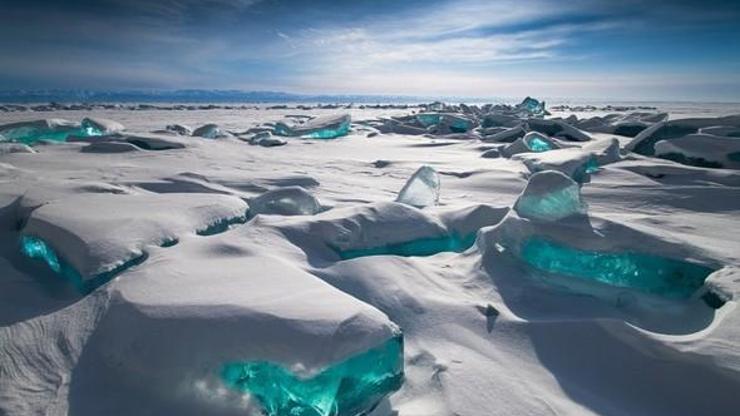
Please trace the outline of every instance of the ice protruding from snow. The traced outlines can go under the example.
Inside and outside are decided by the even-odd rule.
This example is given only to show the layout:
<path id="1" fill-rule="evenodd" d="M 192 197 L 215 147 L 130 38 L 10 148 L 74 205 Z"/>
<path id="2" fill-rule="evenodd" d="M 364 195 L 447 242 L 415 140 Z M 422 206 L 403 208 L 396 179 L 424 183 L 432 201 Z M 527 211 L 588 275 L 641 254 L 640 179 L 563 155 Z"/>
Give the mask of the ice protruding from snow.
<path id="1" fill-rule="evenodd" d="M 629 288 L 670 298 L 687 299 L 699 289 L 707 277 L 713 270 L 705 266 L 678 260 L 645 254 L 625 252 L 603 252 L 577 249 L 560 243 L 536 237 L 532 237 L 524 241 L 520 251 L 523 260 L 530 265 L 542 271 L 584 279 L 591 279 L 614 286 Z"/>
<path id="2" fill-rule="evenodd" d="M 401 203 L 419 208 L 435 205 L 438 203 L 440 193 L 440 179 L 435 169 L 428 165 L 424 165 L 419 168 L 410 178 L 399 193 L 396 201 Z"/>
<path id="3" fill-rule="evenodd" d="M 113 120 L 99 118 L 85 117 L 81 123 L 81 128 L 83 135 L 89 137 L 106 135 L 123 131 L 125 129 L 122 124 Z"/>
<path id="4" fill-rule="evenodd" d="M 534 132 L 530 132 L 523 137 L 523 141 L 527 148 L 533 152 L 542 152 L 559 148 L 550 139 L 540 134 Z"/>
<path id="5" fill-rule="evenodd" d="M 615 134 L 628 137 L 634 137 L 647 128 L 656 123 L 665 121 L 668 117 L 667 113 L 632 112 L 634 113 L 624 114 L 613 113 L 602 117 L 598 116 L 580 120 L 574 120 L 571 124 L 583 130 L 591 132 Z"/>
<path id="6" fill-rule="evenodd" d="M 193 131 L 191 127 L 181 124 L 170 124 L 165 127 L 165 131 L 169 131 L 180 135 L 184 135 L 187 136 L 192 135 Z"/>
<path id="7" fill-rule="evenodd" d="M 251 215 L 261 214 L 284 215 L 313 215 L 321 211 L 321 205 L 317 199 L 303 188 L 299 186 L 288 186 L 269 191 L 249 201 Z"/>
<path id="8" fill-rule="evenodd" d="M 562 148 L 559 144 L 542 134 L 537 132 L 529 132 L 522 137 L 509 144 L 501 149 L 501 154 L 507 157 L 522 153 L 535 152 L 543 152 Z"/>
<path id="9" fill-rule="evenodd" d="M 583 146 L 581 150 L 593 153 L 599 166 L 602 166 L 619 161 L 621 158 L 619 141 L 615 138 L 610 138 L 612 139 L 593 141 L 588 143 Z"/>
<path id="10" fill-rule="evenodd" d="M 81 134 L 80 125 L 77 123 L 62 119 L 40 119 L 42 120 L 26 121 L 0 125 L 0 135 L 11 141 L 20 142 L 26 144 L 32 144 L 41 140 L 60 141 L 64 141 L 71 135 Z"/>
<path id="11" fill-rule="evenodd" d="M 671 140 L 661 140 L 655 144 L 655 156 L 688 165 L 712 168 L 719 168 L 740 169 L 740 139 L 733 137 L 725 137 L 702 133 L 698 133 Z"/>
<path id="12" fill-rule="evenodd" d="M 521 103 L 517 105 L 517 108 L 522 110 L 526 113 L 530 115 L 539 116 L 543 116 L 548 114 L 545 108 L 545 102 L 543 101 L 541 102 L 531 97 L 527 96 Z"/>
<path id="13" fill-rule="evenodd" d="M 258 400 L 267 416 L 299 415 L 326 416 L 364 414 L 374 408 L 382 398 L 401 387 L 403 380 L 403 338 L 399 335 L 370 350 L 355 355 L 339 363 L 334 364 L 309 377 L 299 377 L 284 367 L 274 363 L 263 361 L 228 363 L 222 371 L 222 377 L 228 386 L 248 393 Z"/>
<path id="14" fill-rule="evenodd" d="M 716 126 L 725 126 L 726 131 L 732 131 L 731 128 L 740 128 L 740 115 L 729 116 L 716 118 L 696 118 L 671 120 L 655 124 L 637 135 L 631 142 L 627 144 L 626 149 L 633 152 L 647 156 L 651 156 L 655 155 L 655 145 L 660 141 L 677 139 L 689 135 L 698 133 L 701 129 L 710 128 Z"/>
<path id="15" fill-rule="evenodd" d="M 446 129 L 453 133 L 463 133 L 469 131 L 474 125 L 472 121 L 462 115 L 445 113 L 419 113 L 415 117 L 423 127 L 428 127 L 435 126 L 443 131 Z"/>
<path id="16" fill-rule="evenodd" d="M 279 138 L 275 137 L 268 131 L 263 131 L 265 132 L 260 132 L 249 138 L 248 142 L 253 145 L 258 145 L 264 147 L 273 147 L 285 145 L 287 142 Z"/>
<path id="17" fill-rule="evenodd" d="M 38 259 L 44 261 L 51 270 L 58 273 L 61 272 L 61 265 L 58 257 L 55 251 L 46 242 L 39 238 L 26 235 L 21 237 L 20 241 L 22 254 L 32 259 Z"/>
<path id="18" fill-rule="evenodd" d="M 535 131 L 543 134 L 547 136 L 572 141 L 583 142 L 591 140 L 591 137 L 582 131 L 568 124 L 562 120 L 550 119 L 527 119 L 527 126 L 531 131 Z"/>
<path id="19" fill-rule="evenodd" d="M 579 183 L 584 183 L 590 181 L 590 174 L 598 171 L 599 167 L 596 156 L 593 153 L 584 151 L 579 148 L 567 148 L 539 153 L 523 153 L 515 155 L 513 159 L 521 160 L 529 170 L 530 172 L 534 173 L 542 171 L 553 170 L 563 173 Z"/>
<path id="20" fill-rule="evenodd" d="M 213 123 L 209 123 L 202 126 L 196 129 L 192 132 L 192 136 L 196 136 L 211 139 L 223 138 L 229 136 L 229 134 L 221 129 L 218 125 Z"/>
<path id="21" fill-rule="evenodd" d="M 536 173 L 530 177 L 527 184 L 514 205 L 514 209 L 520 217 L 542 221 L 556 221 L 574 215 L 585 214 L 587 208 L 585 203 L 581 200 L 580 187 L 573 179 L 560 172 L 551 170 Z"/>
<path id="22" fill-rule="evenodd" d="M 81 194 L 46 203 L 32 212 L 20 234 L 43 240 L 48 245 L 53 247 L 59 259 L 64 261 L 77 271 L 83 280 L 108 272 L 129 261 L 142 255 L 148 245 L 157 245 L 186 233 L 193 233 L 225 219 L 244 217 L 247 211 L 247 204 L 239 198 L 233 196 L 205 194 L 182 194 L 171 193 L 164 195 L 147 195 Z"/>
<path id="23" fill-rule="evenodd" d="M 331 139 L 343 136 L 348 134 L 351 126 L 351 118 L 349 114 L 341 114 L 339 115 L 325 116 L 313 118 L 303 123 L 296 122 L 291 120 L 281 121 L 275 124 L 274 133 L 281 136 L 299 137 L 313 139 Z"/>

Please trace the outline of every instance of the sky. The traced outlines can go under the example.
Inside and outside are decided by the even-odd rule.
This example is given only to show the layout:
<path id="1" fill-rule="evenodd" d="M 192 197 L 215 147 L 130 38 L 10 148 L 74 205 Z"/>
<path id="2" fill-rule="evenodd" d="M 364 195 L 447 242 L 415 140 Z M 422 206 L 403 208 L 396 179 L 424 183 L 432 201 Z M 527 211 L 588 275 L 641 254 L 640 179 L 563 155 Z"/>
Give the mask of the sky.
<path id="1" fill-rule="evenodd" d="M 623 100 L 691 100 L 740 102 L 740 1 L 532 0 L 312 0 L 0 0 L 0 90 L 28 89 L 215 89 L 266 90 L 313 94 L 362 94 L 471 97 L 506 97 L 525 96 Z"/>

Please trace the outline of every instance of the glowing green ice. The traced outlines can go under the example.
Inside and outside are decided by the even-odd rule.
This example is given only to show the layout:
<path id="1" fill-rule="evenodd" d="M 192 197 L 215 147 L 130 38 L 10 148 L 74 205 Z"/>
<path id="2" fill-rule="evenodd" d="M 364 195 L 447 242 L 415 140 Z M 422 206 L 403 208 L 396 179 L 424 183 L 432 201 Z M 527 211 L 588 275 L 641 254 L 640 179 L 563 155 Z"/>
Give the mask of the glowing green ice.
<path id="1" fill-rule="evenodd" d="M 540 137 L 536 136 L 525 136 L 524 142 L 527 147 L 533 152 L 542 152 L 546 151 L 553 150 L 553 146 L 551 144 Z"/>
<path id="2" fill-rule="evenodd" d="M 455 234 L 441 237 L 420 239 L 411 241 L 382 246 L 367 248 L 348 250 L 337 250 L 340 258 L 344 260 L 367 256 L 382 255 L 395 255 L 408 257 L 415 256 L 428 256 L 443 252 L 462 252 L 468 249 L 475 243 L 476 233 L 472 233 L 462 237 Z"/>
<path id="3" fill-rule="evenodd" d="M 671 298 L 686 299 L 701 287 L 706 278 L 713 270 L 705 266 L 678 260 L 651 255 L 628 252 L 615 253 L 581 250 L 541 238 L 534 237 L 525 241 L 522 246 L 521 255 L 524 261 L 531 266 L 542 271 L 596 281 L 619 287 L 631 288 L 644 292 Z"/>
<path id="4" fill-rule="evenodd" d="M 588 160 L 573 173 L 573 178 L 576 182 L 581 183 L 587 182 L 590 177 L 589 175 L 598 171 L 599 167 L 596 157 L 591 156 Z"/>
<path id="5" fill-rule="evenodd" d="M 349 133 L 350 127 L 350 121 L 343 121 L 340 125 L 335 128 L 324 128 L 305 134 L 301 136 L 302 138 L 319 139 L 331 139 L 346 135 Z"/>
<path id="6" fill-rule="evenodd" d="M 442 115 L 438 113 L 420 113 L 416 115 L 417 120 L 425 127 L 432 125 L 436 125 L 440 123 Z"/>
<path id="7" fill-rule="evenodd" d="M 110 270 L 84 279 L 81 274 L 62 258 L 58 255 L 52 247 L 42 239 L 29 235 L 23 235 L 20 239 L 20 249 L 22 254 L 29 258 L 42 261 L 53 271 L 68 282 L 77 289 L 80 293 L 85 294 L 89 293 L 125 270 L 141 263 L 146 260 L 147 255 L 144 253 L 125 262 Z"/>
<path id="8" fill-rule="evenodd" d="M 38 238 L 30 236 L 21 236 L 21 251 L 26 256 L 33 259 L 39 259 L 45 262 L 49 268 L 58 273 L 61 273 L 61 265 L 58 257 L 53 249 L 42 240 Z"/>
<path id="9" fill-rule="evenodd" d="M 403 337 L 399 335 L 372 349 L 324 369 L 317 374 L 307 378 L 301 378 L 279 365 L 267 361 L 236 362 L 225 365 L 221 374 L 225 383 L 232 388 L 249 393 L 260 402 L 267 416 L 360 416 L 371 410 L 384 397 L 399 388 L 403 381 Z"/>

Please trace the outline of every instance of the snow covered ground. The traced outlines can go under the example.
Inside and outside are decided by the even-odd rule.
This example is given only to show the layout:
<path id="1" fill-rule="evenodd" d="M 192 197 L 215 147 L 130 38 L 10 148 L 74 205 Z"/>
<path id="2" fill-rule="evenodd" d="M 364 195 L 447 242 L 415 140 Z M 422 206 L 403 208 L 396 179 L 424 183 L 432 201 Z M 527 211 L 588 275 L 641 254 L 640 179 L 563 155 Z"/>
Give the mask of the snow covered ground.
<path id="1" fill-rule="evenodd" d="M 667 120 L 639 115 L 582 121 L 600 112 L 555 112 L 566 121 L 541 122 L 536 115 L 469 107 L 428 107 L 434 126 L 421 125 L 414 109 L 295 109 L 12 112 L 0 114 L 0 125 L 50 117 L 79 122 L 85 117 L 112 119 L 125 125 L 125 132 L 70 138 L 66 141 L 0 144 L 0 415 L 285 414 L 279 400 L 306 401 L 302 415 L 542 415 L 737 415 L 740 411 L 740 221 L 740 173 L 737 169 L 739 118 L 680 122 L 687 117 L 717 117 L 740 113 L 739 107 L 658 105 L 647 113 L 668 112 Z M 352 116 L 349 134 L 330 140 L 267 135 L 288 114 L 297 125 L 309 117 L 327 116 L 311 123 L 341 132 L 344 113 Z M 167 125 L 181 124 L 196 128 L 211 122 L 218 125 L 211 138 L 175 134 Z M 693 162 L 706 150 L 695 142 L 704 135 L 713 137 L 710 159 L 728 164 L 709 168 Z M 291 387 L 291 396 L 259 381 L 274 367 Z M 683 160 L 659 158 L 641 148 L 689 150 Z M 629 137 L 613 134 L 620 122 L 642 130 Z M 535 144 L 522 138 L 528 129 L 546 137 Z M 422 165 L 423 180 L 404 185 Z M 414 192 L 410 199 L 397 197 L 402 187 Z M 396 353 L 402 335 L 402 360 Z"/>

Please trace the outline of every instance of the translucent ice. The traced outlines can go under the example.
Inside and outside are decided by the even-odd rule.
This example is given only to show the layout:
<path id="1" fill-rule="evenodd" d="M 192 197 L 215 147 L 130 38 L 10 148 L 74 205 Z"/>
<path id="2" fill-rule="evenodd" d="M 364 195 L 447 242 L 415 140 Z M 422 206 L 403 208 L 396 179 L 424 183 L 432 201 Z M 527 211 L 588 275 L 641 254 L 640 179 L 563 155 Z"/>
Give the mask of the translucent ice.
<path id="1" fill-rule="evenodd" d="M 460 115 L 436 113 L 420 113 L 416 115 L 416 117 L 420 124 L 426 127 L 434 125 L 445 125 L 449 127 L 450 131 L 455 132 L 466 132 L 473 127 L 472 121 Z"/>
<path id="2" fill-rule="evenodd" d="M 55 251 L 42 240 L 38 238 L 30 236 L 21 236 L 21 252 L 26 256 L 33 259 L 38 259 L 43 261 L 47 264 L 49 268 L 58 273 L 61 272 L 61 265 L 58 257 Z"/>
<path id="3" fill-rule="evenodd" d="M 338 251 L 340 258 L 344 260 L 361 257 L 380 255 L 394 255 L 407 257 L 418 256 L 428 256 L 443 252 L 455 252 L 459 253 L 465 251 L 475 243 L 476 233 L 472 233 L 463 237 L 453 234 L 435 238 L 428 238 L 399 243 L 383 246 L 352 250 Z"/>
<path id="4" fill-rule="evenodd" d="M 531 176 L 524 190 L 514 205 L 514 209 L 520 217 L 545 221 L 556 221 L 575 214 L 582 214 L 586 212 L 586 206 L 581 199 L 579 185 L 572 179 L 559 171 L 542 171 Z"/>
<path id="5" fill-rule="evenodd" d="M 78 135 L 82 134 L 79 124 L 60 119 L 43 119 L 32 121 L 13 123 L 0 126 L 0 134 L 9 140 L 28 144 L 32 144 L 41 140 L 64 141 L 71 135 Z"/>
<path id="6" fill-rule="evenodd" d="M 289 136 L 313 139 L 332 139 L 349 134 L 351 123 L 351 118 L 349 114 L 331 116 L 317 117 L 302 124 L 294 123 L 285 121 L 276 123 L 274 130 L 275 134 L 283 136 Z"/>
<path id="7" fill-rule="evenodd" d="M 214 139 L 228 136 L 225 132 L 223 132 L 217 124 L 209 123 L 198 128 L 193 131 L 192 135 L 201 137 L 205 138 Z"/>
<path id="8" fill-rule="evenodd" d="M 536 133 L 530 133 L 524 136 L 523 140 L 526 146 L 533 152 L 542 152 L 552 150 L 557 147 L 553 146 L 551 141 Z"/>
<path id="9" fill-rule="evenodd" d="M 147 256 L 145 253 L 131 259 L 106 272 L 86 278 L 82 277 L 79 272 L 61 258 L 51 246 L 42 239 L 28 235 L 23 235 L 20 239 L 20 249 L 22 254 L 31 259 L 42 261 L 54 272 L 67 281 L 81 293 L 85 294 L 90 292 L 101 285 L 107 282 L 120 273 L 125 270 L 141 263 L 146 260 Z"/>
<path id="10" fill-rule="evenodd" d="M 582 250 L 544 239 L 533 237 L 524 242 L 521 249 L 521 255 L 524 261 L 535 268 L 548 272 L 584 279 L 594 280 L 614 286 L 630 288 L 644 292 L 672 298 L 686 299 L 702 286 L 705 278 L 714 271 L 704 266 L 667 258 L 630 252 L 612 253 Z"/>
<path id="11" fill-rule="evenodd" d="M 81 136 L 92 137 L 115 133 L 124 130 L 124 126 L 116 121 L 106 119 L 94 118 L 83 118 L 81 124 Z"/>
<path id="12" fill-rule="evenodd" d="M 321 210 L 321 206 L 318 200 L 303 188 L 299 186 L 288 186 L 269 191 L 249 201 L 250 209 L 250 214 L 254 215 L 259 214 L 288 215 L 313 215 L 317 213 Z"/>
<path id="13" fill-rule="evenodd" d="M 535 99 L 528 96 L 517 106 L 520 108 L 525 110 L 533 115 L 545 115 L 545 101 L 541 102 Z"/>
<path id="14" fill-rule="evenodd" d="M 266 415 L 271 416 L 353 416 L 366 414 L 384 397 L 399 388 L 403 381 L 403 338 L 399 335 L 372 349 L 349 358 L 308 377 L 301 377 L 274 363 L 263 361 L 237 362 L 225 365 L 222 371 L 222 378 L 226 384 L 232 388 L 249 393 L 260 402 Z"/>
<path id="15" fill-rule="evenodd" d="M 438 202 L 440 190 L 440 180 L 436 171 L 428 165 L 424 165 L 417 170 L 406 183 L 399 193 L 396 201 L 419 208 L 434 205 Z"/>

